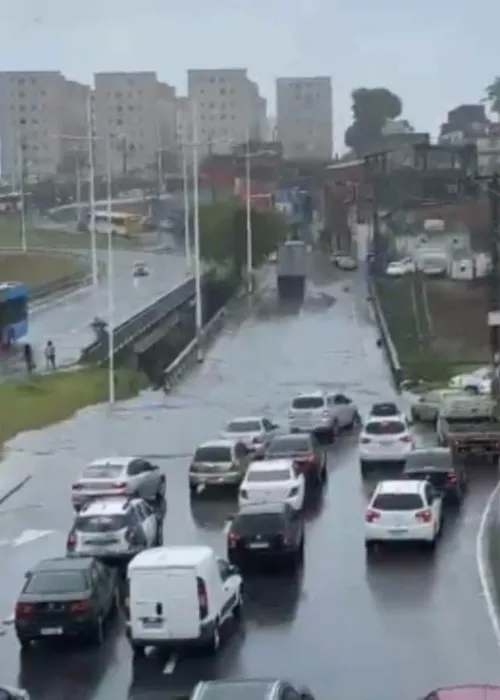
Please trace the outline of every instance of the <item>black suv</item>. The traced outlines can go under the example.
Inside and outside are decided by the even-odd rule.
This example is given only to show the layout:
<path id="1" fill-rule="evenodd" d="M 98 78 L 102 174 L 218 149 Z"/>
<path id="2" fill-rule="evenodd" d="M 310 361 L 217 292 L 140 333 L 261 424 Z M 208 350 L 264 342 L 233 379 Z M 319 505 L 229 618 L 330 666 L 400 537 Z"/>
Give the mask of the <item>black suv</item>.
<path id="1" fill-rule="evenodd" d="M 300 566 L 303 560 L 304 548 L 304 522 L 302 516 L 291 508 L 288 504 L 275 503 L 271 504 L 250 505 L 242 507 L 231 523 L 227 536 L 227 550 L 230 563 L 243 568 L 247 565 L 259 561 L 271 562 L 285 560 L 295 568 Z"/>
<path id="2" fill-rule="evenodd" d="M 28 647 L 32 641 L 44 639 L 85 638 L 97 644 L 103 641 L 106 621 L 114 611 L 118 599 L 117 586 L 118 582 L 116 571 L 91 558 L 55 558 L 41 561 L 26 574 L 26 580 L 15 608 L 15 628 L 18 639 L 22 647 Z"/>
<path id="3" fill-rule="evenodd" d="M 409 479 L 425 479 L 431 482 L 436 490 L 442 497 L 444 502 L 458 504 L 462 502 L 467 486 L 467 475 L 464 465 L 459 463 L 454 463 L 452 455 L 448 448 L 439 447 L 431 448 L 417 448 L 407 456 L 403 473 L 403 477 Z"/>
<path id="4" fill-rule="evenodd" d="M 370 412 L 370 416 L 375 417 L 393 417 L 401 415 L 401 411 L 394 402 L 378 402 L 373 404 Z"/>

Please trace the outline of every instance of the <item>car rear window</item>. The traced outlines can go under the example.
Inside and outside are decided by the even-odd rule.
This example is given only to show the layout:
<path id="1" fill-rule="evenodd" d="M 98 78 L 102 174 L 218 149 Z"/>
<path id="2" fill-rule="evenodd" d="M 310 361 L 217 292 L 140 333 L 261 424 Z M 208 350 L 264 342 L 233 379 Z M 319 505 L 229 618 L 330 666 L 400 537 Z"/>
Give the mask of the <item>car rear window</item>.
<path id="1" fill-rule="evenodd" d="M 286 524 L 284 516 L 279 513 L 258 513 L 252 514 L 240 515 L 235 521 L 232 530 L 237 534 L 242 536 L 263 533 L 283 532 Z"/>
<path id="2" fill-rule="evenodd" d="M 49 572 L 41 572 L 35 573 L 28 579 L 23 592 L 31 594 L 62 594 L 85 591 L 87 588 L 87 578 L 85 572 L 81 571 L 53 571 Z"/>
<path id="3" fill-rule="evenodd" d="M 102 465 L 90 466 L 86 468 L 83 474 L 83 478 L 91 479 L 100 478 L 110 478 L 114 479 L 120 476 L 123 472 L 123 466 L 121 465 L 105 464 L 107 465 Z"/>
<path id="4" fill-rule="evenodd" d="M 129 525 L 130 519 L 128 514 L 112 514 L 114 515 L 79 516 L 76 518 L 75 525 L 77 531 L 89 533 L 112 532 L 126 528 Z"/>
<path id="5" fill-rule="evenodd" d="M 317 409 L 322 407 L 326 404 L 323 397 L 312 396 L 310 397 L 298 397 L 293 400 L 292 405 L 293 409 Z"/>
<path id="6" fill-rule="evenodd" d="M 312 451 L 312 444 L 310 438 L 307 436 L 301 437 L 289 437 L 279 438 L 272 441 L 269 446 L 267 452 L 270 455 L 294 455 L 300 453 L 307 453 Z"/>
<path id="7" fill-rule="evenodd" d="M 398 415 L 400 412 L 397 406 L 393 403 L 388 402 L 386 403 L 377 403 L 372 406 L 371 415 L 380 417 L 393 416 Z"/>
<path id="8" fill-rule="evenodd" d="M 198 462 L 221 463 L 232 462 L 232 455 L 230 447 L 220 446 L 221 447 L 214 446 L 212 447 L 202 447 L 197 450 L 194 457 L 194 461 Z"/>
<path id="9" fill-rule="evenodd" d="M 287 481 L 292 478 L 291 471 L 288 469 L 277 469 L 273 470 L 256 470 L 254 471 L 250 470 L 247 474 L 246 481 L 251 482 L 264 482 Z"/>
<path id="10" fill-rule="evenodd" d="M 227 427 L 227 432 L 238 433 L 244 433 L 259 432 L 261 429 L 261 423 L 258 421 L 240 421 L 236 420 L 230 422 Z"/>
<path id="11" fill-rule="evenodd" d="M 370 422 L 366 424 L 364 431 L 366 434 L 373 435 L 394 435 L 406 432 L 406 425 L 400 421 L 378 421 L 376 422 Z"/>
<path id="12" fill-rule="evenodd" d="M 388 511 L 417 510 L 423 508 L 423 502 L 421 497 L 419 494 L 411 493 L 390 493 L 385 494 L 380 494 L 375 497 L 372 506 L 375 510 Z"/>

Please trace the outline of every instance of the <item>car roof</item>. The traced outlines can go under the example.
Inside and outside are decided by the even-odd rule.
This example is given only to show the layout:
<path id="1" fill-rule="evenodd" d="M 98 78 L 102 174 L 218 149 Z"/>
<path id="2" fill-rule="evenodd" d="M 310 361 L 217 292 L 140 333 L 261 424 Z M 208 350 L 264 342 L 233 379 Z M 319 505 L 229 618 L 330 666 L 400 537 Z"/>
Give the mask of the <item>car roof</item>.
<path id="1" fill-rule="evenodd" d="M 289 442 L 299 442 L 310 441 L 312 438 L 312 433 L 305 432 L 301 433 L 284 433 L 276 435 L 271 439 L 271 443 L 279 442 L 283 440 Z"/>
<path id="2" fill-rule="evenodd" d="M 234 446 L 237 441 L 232 439 L 226 438 L 222 438 L 218 439 L 214 439 L 209 441 L 206 441 L 200 444 L 197 449 L 205 448 L 210 447 L 226 447 L 230 448 Z"/>
<path id="3" fill-rule="evenodd" d="M 94 560 L 90 557 L 56 557 L 39 561 L 36 565 L 30 568 L 31 573 L 32 572 L 63 571 L 73 570 L 75 571 L 86 570 L 90 567 Z"/>
<path id="4" fill-rule="evenodd" d="M 189 567 L 196 566 L 205 561 L 214 557 L 214 551 L 210 547 L 202 545 L 166 546 L 151 548 L 144 550 L 134 557 L 128 566 L 128 570 L 155 567 Z"/>
<path id="5" fill-rule="evenodd" d="M 109 465 L 127 467 L 137 457 L 129 457 L 117 456 L 115 457 L 105 457 L 94 460 L 87 465 L 87 467 L 101 466 L 105 466 Z"/>
<path id="6" fill-rule="evenodd" d="M 375 491 L 376 494 L 384 494 L 388 493 L 392 494 L 413 493 L 420 493 L 426 482 L 425 480 L 420 480 L 413 479 L 409 480 L 388 480 L 380 481 L 377 485 Z"/>
<path id="7" fill-rule="evenodd" d="M 311 398 L 315 397 L 322 398 L 324 397 L 326 393 L 322 390 L 312 390 L 312 391 L 300 393 L 301 394 L 296 394 L 293 398 L 293 400 L 301 398 Z"/>
<path id="8" fill-rule="evenodd" d="M 239 417 L 234 417 L 228 421 L 228 425 L 229 423 L 238 422 L 248 422 L 253 421 L 257 422 L 262 422 L 263 418 L 263 416 L 237 416 Z"/>
<path id="9" fill-rule="evenodd" d="M 122 514 L 132 503 L 141 500 L 139 499 L 133 499 L 122 496 L 114 496 L 106 498 L 99 498 L 89 502 L 83 506 L 79 512 L 79 515 L 89 516 L 118 514 Z"/>
<path id="10" fill-rule="evenodd" d="M 191 696 L 191 700 L 202 700 L 206 693 L 210 697 L 216 697 L 229 698 L 241 696 L 247 698 L 251 697 L 254 700 L 263 700 L 269 697 L 274 693 L 280 682 L 275 679 L 235 679 L 228 680 L 201 681 L 195 687 Z"/>
<path id="11" fill-rule="evenodd" d="M 237 517 L 241 515 L 274 514 L 283 514 L 291 507 L 283 502 L 272 502 L 274 503 L 250 504 L 241 506 L 236 516 Z"/>
<path id="12" fill-rule="evenodd" d="M 284 469 L 288 469 L 293 466 L 294 460 L 287 458 L 281 458 L 279 459 L 268 459 L 257 461 L 252 462 L 249 467 L 249 471 L 255 472 L 264 471 Z"/>

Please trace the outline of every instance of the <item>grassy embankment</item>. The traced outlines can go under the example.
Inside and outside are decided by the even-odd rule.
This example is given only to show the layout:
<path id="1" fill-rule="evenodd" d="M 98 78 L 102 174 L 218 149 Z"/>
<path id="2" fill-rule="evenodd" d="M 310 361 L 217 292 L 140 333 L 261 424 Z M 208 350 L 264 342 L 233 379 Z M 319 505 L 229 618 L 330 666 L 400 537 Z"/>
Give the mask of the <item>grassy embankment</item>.
<path id="1" fill-rule="evenodd" d="M 0 445 L 18 434 L 25 431 L 40 429 L 69 418 L 81 408 L 106 401 L 108 394 L 108 373 L 106 369 L 89 368 L 80 370 L 59 372 L 52 374 L 36 375 L 23 381 L 6 381 L 0 384 Z M 116 399 L 121 400 L 134 396 L 145 387 L 146 381 L 145 376 L 133 371 L 118 368 L 115 375 Z"/>
<path id="2" fill-rule="evenodd" d="M 423 381 L 435 383 L 447 382 L 459 369 L 453 361 L 436 351 L 432 346 L 433 330 L 430 325 L 430 321 L 424 295 L 423 283 L 419 276 L 408 275 L 397 279 L 384 278 L 377 280 L 376 285 L 380 303 L 403 369 L 404 378 L 411 381 Z"/>

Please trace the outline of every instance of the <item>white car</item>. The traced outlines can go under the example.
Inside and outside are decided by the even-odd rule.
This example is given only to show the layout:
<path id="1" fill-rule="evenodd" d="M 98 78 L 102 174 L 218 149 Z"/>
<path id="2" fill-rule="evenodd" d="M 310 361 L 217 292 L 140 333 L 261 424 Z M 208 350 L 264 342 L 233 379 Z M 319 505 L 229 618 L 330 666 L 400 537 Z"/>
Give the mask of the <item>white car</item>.
<path id="1" fill-rule="evenodd" d="M 398 261 L 394 261 L 389 264 L 386 270 L 386 275 L 392 277 L 401 277 L 416 271 L 416 266 L 414 262 L 411 258 L 405 258 Z"/>
<path id="2" fill-rule="evenodd" d="M 115 497 L 106 499 L 98 499 L 83 506 L 76 516 L 67 540 L 67 555 L 109 558 L 129 558 L 144 549 L 160 545 L 162 541 L 163 529 L 163 520 L 159 513 L 143 500 L 135 498 Z"/>
<path id="3" fill-rule="evenodd" d="M 243 417 L 235 418 L 228 423 L 221 435 L 223 439 L 235 440 L 243 442 L 248 449 L 258 453 L 262 453 L 277 432 L 280 427 L 267 418 L 261 416 L 257 417 L 252 417 Z"/>
<path id="4" fill-rule="evenodd" d="M 356 404 L 342 393 L 327 393 L 320 391 L 297 395 L 293 400 L 288 413 L 290 432 L 310 432 L 326 434 L 333 442 L 342 429 L 352 427 L 358 419 L 358 412 Z"/>
<path id="5" fill-rule="evenodd" d="M 491 384 L 494 377 L 494 370 L 489 367 L 483 367 L 469 374 L 463 374 L 457 375 L 450 380 L 449 384 L 450 388 L 461 389 L 475 393 L 486 394 L 491 394 Z"/>
<path id="6" fill-rule="evenodd" d="M 251 463 L 240 486 L 238 498 L 239 506 L 275 503 L 285 503 L 297 511 L 303 508 L 306 487 L 304 475 L 299 470 L 295 469 L 293 459 L 277 459 Z"/>
<path id="7" fill-rule="evenodd" d="M 335 256 L 334 263 L 338 268 L 342 270 L 349 271 L 356 270 L 358 265 L 356 260 L 350 255 L 345 255 L 339 254 Z"/>
<path id="8" fill-rule="evenodd" d="M 428 480 L 398 480 L 396 481 L 380 481 L 376 487 L 365 514 L 365 543 L 367 550 L 380 543 L 399 541 L 408 542 L 412 541 L 428 543 L 431 547 L 435 544 L 440 532 L 442 523 L 442 500 Z"/>
<path id="9" fill-rule="evenodd" d="M 369 471 L 370 465 L 393 463 L 404 465 L 405 458 L 416 446 L 407 421 L 402 417 L 372 417 L 364 424 L 359 437 L 359 456 L 362 475 Z"/>

